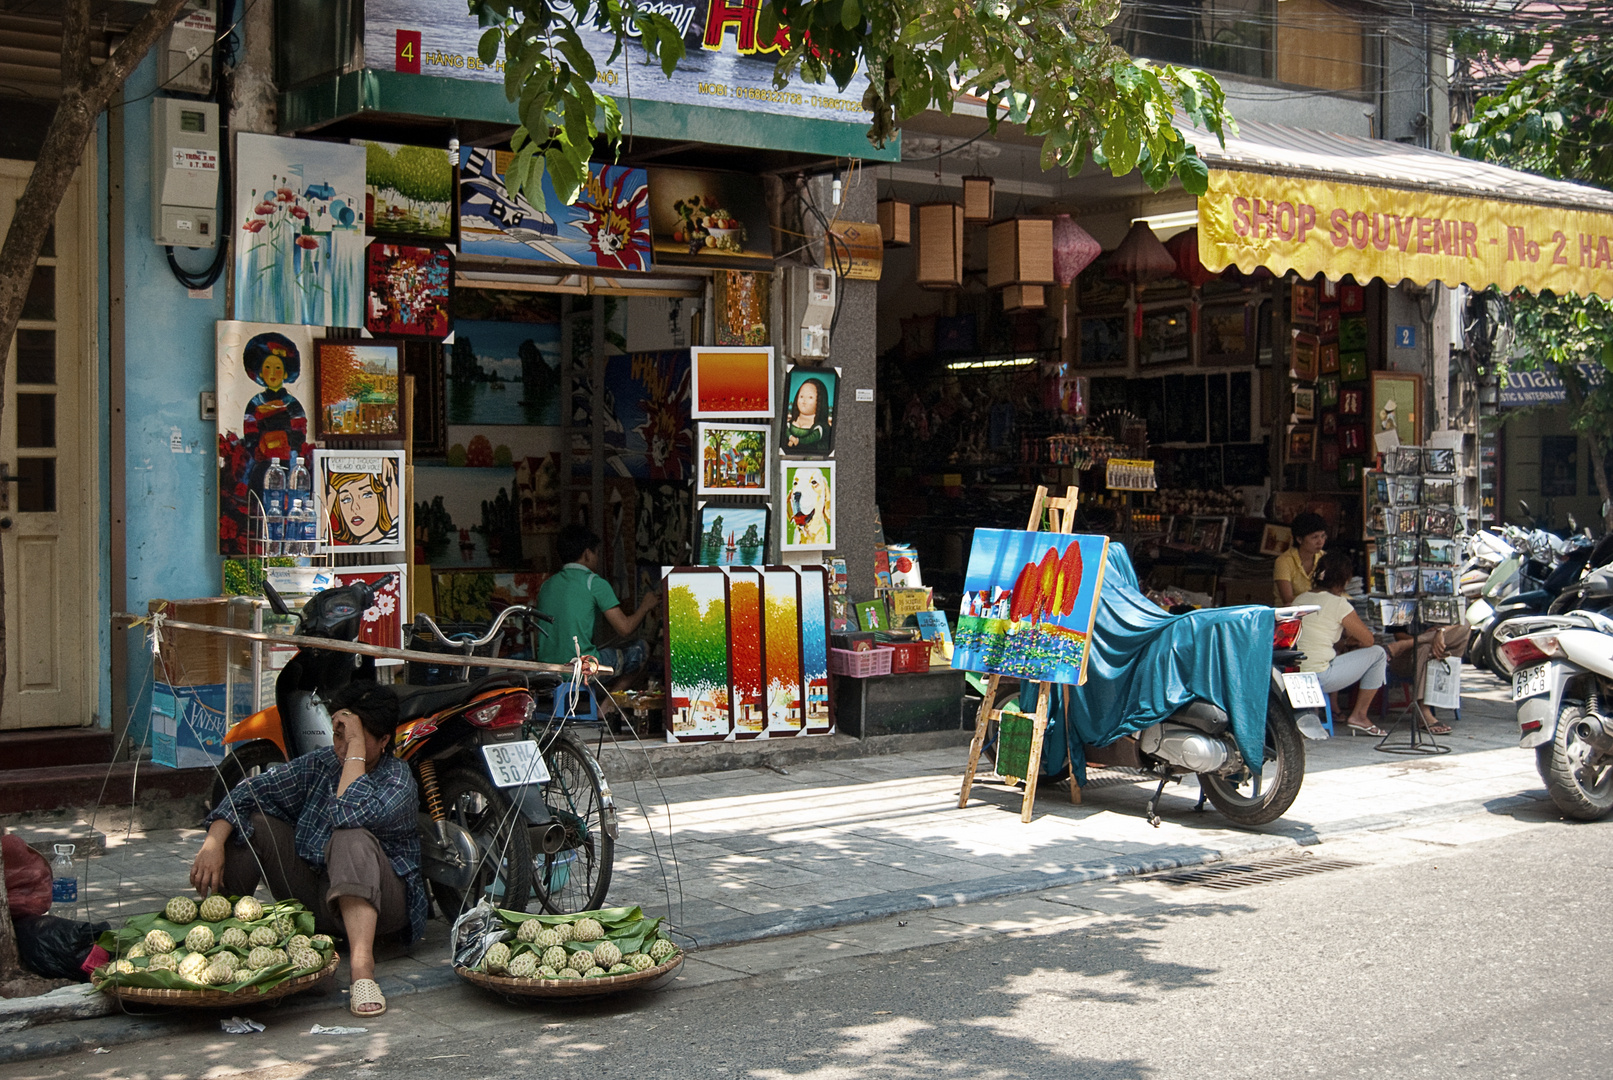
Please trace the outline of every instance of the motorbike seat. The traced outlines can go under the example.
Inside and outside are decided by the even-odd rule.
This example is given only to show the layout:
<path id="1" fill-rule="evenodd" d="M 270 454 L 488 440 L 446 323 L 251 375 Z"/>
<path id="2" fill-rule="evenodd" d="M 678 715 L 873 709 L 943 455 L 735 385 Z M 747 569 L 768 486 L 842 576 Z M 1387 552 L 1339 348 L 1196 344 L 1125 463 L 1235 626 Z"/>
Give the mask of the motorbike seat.
<path id="1" fill-rule="evenodd" d="M 1185 725 L 1210 735 L 1220 735 L 1228 730 L 1230 723 L 1228 715 L 1220 708 L 1210 703 L 1202 701 L 1195 701 L 1181 707 L 1167 721 Z"/>
<path id="2" fill-rule="evenodd" d="M 406 686 L 394 688 L 399 700 L 399 723 L 413 721 L 470 700 L 477 695 L 493 690 L 524 686 L 524 681 L 515 673 L 490 674 L 468 683 L 453 683 L 430 686 Z"/>
<path id="3" fill-rule="evenodd" d="M 1517 594 L 1503 603 L 1498 610 L 1506 611 L 1515 610 L 1531 610 L 1544 608 L 1553 598 L 1553 593 L 1543 589 L 1537 589 Z"/>

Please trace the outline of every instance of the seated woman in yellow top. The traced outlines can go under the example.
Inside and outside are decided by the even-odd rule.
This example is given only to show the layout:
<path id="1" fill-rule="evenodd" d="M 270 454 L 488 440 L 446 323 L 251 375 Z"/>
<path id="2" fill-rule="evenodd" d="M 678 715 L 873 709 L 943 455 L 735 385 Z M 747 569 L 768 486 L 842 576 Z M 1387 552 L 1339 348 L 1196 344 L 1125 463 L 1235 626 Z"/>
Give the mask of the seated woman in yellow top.
<path id="1" fill-rule="evenodd" d="M 1297 514 L 1291 525 L 1293 543 L 1290 548 L 1276 559 L 1274 570 L 1275 602 L 1278 606 L 1294 605 L 1296 596 L 1313 590 L 1313 577 L 1323 555 L 1327 539 L 1326 524 L 1320 515 L 1310 512 Z"/>

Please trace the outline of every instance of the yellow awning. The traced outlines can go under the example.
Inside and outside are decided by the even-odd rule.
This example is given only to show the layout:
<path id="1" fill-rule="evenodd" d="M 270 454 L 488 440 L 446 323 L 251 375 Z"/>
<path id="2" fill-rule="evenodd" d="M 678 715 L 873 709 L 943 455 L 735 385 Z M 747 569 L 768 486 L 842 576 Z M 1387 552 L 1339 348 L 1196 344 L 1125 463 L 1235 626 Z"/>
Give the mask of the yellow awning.
<path id="1" fill-rule="evenodd" d="M 1613 192 L 1549 179 L 1404 144 L 1245 122 L 1224 149 L 1192 131 L 1210 170 L 1208 192 L 1199 199 L 1199 254 L 1206 267 L 1217 271 L 1233 264 L 1246 273 L 1258 267 L 1340 279 L 1428 282 L 1599 294 L 1613 299 Z"/>

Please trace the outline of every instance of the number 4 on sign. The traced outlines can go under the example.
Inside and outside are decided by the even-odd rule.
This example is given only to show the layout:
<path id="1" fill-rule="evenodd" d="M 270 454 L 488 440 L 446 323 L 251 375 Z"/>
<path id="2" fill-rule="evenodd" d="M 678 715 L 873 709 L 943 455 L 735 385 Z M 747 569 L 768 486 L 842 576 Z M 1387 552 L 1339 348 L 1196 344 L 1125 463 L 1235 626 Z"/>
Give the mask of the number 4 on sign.
<path id="1" fill-rule="evenodd" d="M 422 36 L 421 31 L 410 31 L 401 29 L 396 31 L 395 60 L 395 71 L 402 73 L 421 74 L 421 58 Z"/>

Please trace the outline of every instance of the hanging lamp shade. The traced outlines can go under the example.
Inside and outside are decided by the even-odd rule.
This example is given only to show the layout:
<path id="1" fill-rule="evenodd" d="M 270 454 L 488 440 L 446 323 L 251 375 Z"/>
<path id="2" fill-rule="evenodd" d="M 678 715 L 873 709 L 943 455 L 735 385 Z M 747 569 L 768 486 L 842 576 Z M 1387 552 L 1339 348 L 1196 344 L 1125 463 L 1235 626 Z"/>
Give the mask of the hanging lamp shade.
<path id="1" fill-rule="evenodd" d="M 1009 284 L 1055 285 L 1052 218 L 1017 217 L 990 226 L 987 231 L 987 288 L 994 288 Z"/>
<path id="2" fill-rule="evenodd" d="M 1046 307 L 1045 287 L 1041 285 L 1025 285 L 1016 284 L 1005 287 L 1003 294 L 1004 312 L 1015 312 L 1041 309 Z"/>
<path id="3" fill-rule="evenodd" d="M 961 287 L 963 278 L 963 207 L 956 202 L 923 203 L 917 207 L 917 241 L 915 282 L 922 287 L 933 289 L 951 289 Z"/>
<path id="4" fill-rule="evenodd" d="M 877 219 L 881 232 L 884 245 L 889 247 L 910 245 L 912 238 L 912 207 L 910 203 L 895 199 L 888 199 L 877 203 Z"/>
<path id="5" fill-rule="evenodd" d="M 1175 261 L 1174 276 L 1197 288 L 1215 279 L 1220 275 L 1205 268 L 1199 258 L 1198 231 L 1195 226 L 1176 234 L 1163 244 Z"/>
<path id="6" fill-rule="evenodd" d="M 1093 262 L 1102 251 L 1101 245 L 1068 214 L 1059 214 L 1053 220 L 1053 246 L 1054 274 L 1058 284 L 1068 287 L 1083 270 Z"/>
<path id="7" fill-rule="evenodd" d="M 963 209 L 965 222 L 976 223 L 992 221 L 994 215 L 994 180 L 990 177 L 979 175 L 963 176 Z"/>
<path id="8" fill-rule="evenodd" d="M 1176 272 L 1176 261 L 1146 223 L 1140 221 L 1133 224 L 1126 236 L 1106 262 L 1106 273 L 1112 278 L 1133 284 L 1141 284 L 1170 276 Z"/>

